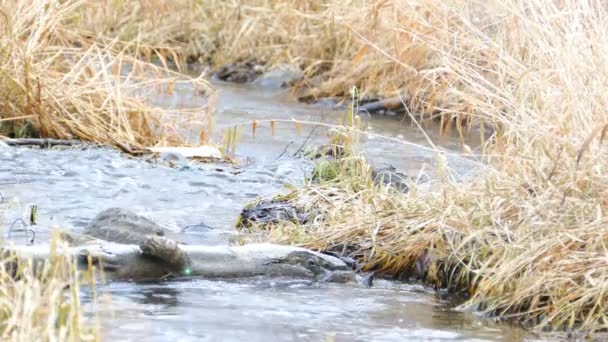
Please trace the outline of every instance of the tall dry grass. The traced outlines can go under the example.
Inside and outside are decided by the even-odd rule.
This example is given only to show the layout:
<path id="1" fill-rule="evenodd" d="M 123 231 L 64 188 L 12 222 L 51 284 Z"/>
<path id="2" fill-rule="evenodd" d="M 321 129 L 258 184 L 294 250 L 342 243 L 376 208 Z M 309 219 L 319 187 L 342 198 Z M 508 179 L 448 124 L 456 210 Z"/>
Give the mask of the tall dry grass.
<path id="1" fill-rule="evenodd" d="M 288 195 L 287 199 L 301 206 L 315 206 L 324 217 L 304 226 L 282 225 L 273 229 L 273 237 L 321 249 L 345 249 L 361 257 L 369 267 L 391 275 L 415 274 L 427 282 L 471 294 L 468 305 L 494 316 L 511 319 L 542 329 L 556 329 L 594 333 L 608 330 L 608 258 L 608 193 L 606 135 L 608 128 L 606 81 L 608 74 L 608 9 L 601 1 L 535 1 L 506 0 L 484 2 L 462 1 L 424 1 L 428 12 L 415 20 L 415 25 L 395 25 L 392 30 L 416 37 L 438 60 L 440 67 L 425 81 L 438 87 L 449 86 L 441 93 L 453 104 L 449 107 L 454 115 L 471 115 L 476 119 L 490 123 L 497 129 L 483 150 L 488 157 L 488 167 L 469 183 L 456 183 L 450 175 L 449 165 L 443 164 L 431 192 L 415 189 L 406 195 L 371 186 L 368 172 L 352 173 L 353 163 L 343 161 L 342 176 L 333 182 L 307 186 Z M 399 1 L 383 1 L 384 6 L 409 6 Z M 393 58 L 399 57 L 385 50 Z"/>
<path id="2" fill-rule="evenodd" d="M 100 341 L 100 335 L 94 321 L 84 316 L 84 311 L 80 296 L 81 285 L 88 280 L 94 285 L 92 274 L 85 275 L 77 270 L 74 260 L 57 253 L 51 256 L 43 265 L 34 263 L 9 254 L 3 255 L 0 261 L 0 338 L 4 341 Z"/>
<path id="3" fill-rule="evenodd" d="M 160 144 L 183 144 L 183 137 L 170 119 L 171 114 L 189 114 L 200 124 L 202 138 L 207 136 L 209 114 L 205 108 L 179 108 L 171 110 L 152 105 L 148 99 L 173 90 L 178 83 L 185 82 L 202 91 L 210 91 L 207 82 L 201 79 L 191 79 L 173 72 L 167 68 L 142 61 L 125 48 L 138 42 L 96 41 L 74 30 L 72 23 L 80 10 L 90 5 L 88 1 L 78 0 L 59 1 L 47 0 L 29 0 L 25 1 L 0 1 L 0 28 L 3 33 L 0 39 L 0 106 L 2 133 L 6 135 L 31 135 L 64 139 L 75 138 L 120 146 L 128 149 Z"/>
<path id="4" fill-rule="evenodd" d="M 423 1 L 307 0 L 200 1 L 190 0 L 170 1 L 166 0 L 142 1 L 131 0 L 116 2 L 99 2 L 86 7 L 72 24 L 90 36 L 105 40 L 115 38 L 124 41 L 138 40 L 142 58 L 158 57 L 179 62 L 196 61 L 216 67 L 238 61 L 257 61 L 269 67 L 283 63 L 295 64 L 303 68 L 305 77 L 293 85 L 298 97 L 308 100 L 334 96 L 347 97 L 352 86 L 356 86 L 363 91 L 363 96 L 389 97 L 398 94 L 409 100 L 409 105 L 414 112 L 432 115 L 443 108 L 442 91 L 450 86 L 447 80 L 429 83 L 426 78 L 440 79 L 438 59 L 420 39 L 419 35 L 429 35 L 449 24 L 445 18 L 436 18 L 428 14 L 433 8 Z M 414 35 L 401 27 L 418 29 Z M 420 26 L 427 19 L 432 25 Z"/>

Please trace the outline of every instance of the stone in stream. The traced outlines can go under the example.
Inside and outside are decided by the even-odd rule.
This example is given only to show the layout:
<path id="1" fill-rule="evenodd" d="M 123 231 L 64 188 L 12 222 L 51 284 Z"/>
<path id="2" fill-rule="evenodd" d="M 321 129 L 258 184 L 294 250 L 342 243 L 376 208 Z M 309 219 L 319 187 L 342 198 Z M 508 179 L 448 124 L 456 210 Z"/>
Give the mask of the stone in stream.
<path id="1" fill-rule="evenodd" d="M 400 192 L 405 193 L 409 192 L 409 188 L 408 184 L 420 184 L 425 182 L 429 180 L 427 175 L 421 175 L 418 179 L 400 172 L 394 167 L 392 165 L 388 165 L 388 166 L 380 168 L 372 168 L 371 172 L 372 178 L 375 184 L 382 184 L 391 187 Z"/>
<path id="2" fill-rule="evenodd" d="M 282 222 L 290 222 L 301 225 L 309 222 L 309 218 L 315 217 L 310 213 L 308 213 L 303 210 L 288 202 L 280 199 L 274 199 L 270 200 L 263 200 L 246 206 L 241 212 L 238 223 L 238 227 L 248 227 L 255 224 L 266 225 Z"/>
<path id="3" fill-rule="evenodd" d="M 89 224 L 85 229 L 83 233 L 88 236 L 102 240 L 126 244 L 133 244 L 138 245 L 143 243 L 147 237 L 152 235 L 163 236 L 177 232 L 160 226 L 154 222 L 144 217 L 127 210 L 119 208 L 109 208 L 99 213 Z"/>
<path id="4" fill-rule="evenodd" d="M 395 96 L 380 100 L 368 102 L 359 106 L 358 111 L 360 113 L 370 113 L 368 114 L 383 113 L 388 114 L 406 112 L 406 106 L 408 100 L 407 96 Z"/>
<path id="5" fill-rule="evenodd" d="M 270 89 L 280 89 L 284 87 L 288 86 L 299 80 L 303 78 L 304 74 L 298 65 L 290 64 L 280 64 L 273 67 L 272 69 L 258 77 L 253 83 L 263 88 Z"/>
<path id="6" fill-rule="evenodd" d="M 239 62 L 223 66 L 214 73 L 214 77 L 220 80 L 228 82 L 241 83 L 249 83 L 255 80 L 258 76 L 262 74 L 263 66 L 251 61 L 245 62 Z"/>

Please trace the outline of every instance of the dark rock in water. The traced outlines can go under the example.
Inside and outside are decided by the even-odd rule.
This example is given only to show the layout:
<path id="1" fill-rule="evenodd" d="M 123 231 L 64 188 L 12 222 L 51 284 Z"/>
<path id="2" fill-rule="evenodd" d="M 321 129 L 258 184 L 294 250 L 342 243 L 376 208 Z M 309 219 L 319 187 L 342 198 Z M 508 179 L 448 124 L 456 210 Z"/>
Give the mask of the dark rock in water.
<path id="1" fill-rule="evenodd" d="M 220 80 L 228 82 L 241 83 L 249 83 L 255 80 L 258 76 L 262 74 L 263 66 L 253 62 L 239 62 L 237 63 L 229 64 L 222 67 L 216 72 L 215 71 L 214 77 Z"/>
<path id="2" fill-rule="evenodd" d="M 270 71 L 266 72 L 256 79 L 254 83 L 264 88 L 271 89 L 278 89 L 286 87 L 303 78 L 303 71 L 297 65 L 289 64 L 280 64 L 273 67 Z"/>
<path id="3" fill-rule="evenodd" d="M 402 173 L 397 171 L 394 167 L 388 165 L 388 167 L 376 169 L 372 169 L 372 177 L 373 181 L 377 184 L 383 184 L 389 186 L 391 186 L 400 192 L 407 193 L 409 189 L 408 183 L 412 183 L 416 181 L 408 176 Z"/>
<path id="4" fill-rule="evenodd" d="M 239 226 L 246 227 L 255 224 L 261 224 L 265 225 L 270 224 L 288 221 L 298 224 L 304 224 L 308 223 L 311 217 L 311 213 L 306 213 L 301 209 L 284 201 L 278 200 L 271 200 L 258 202 L 243 209 L 240 216 Z"/>
<path id="5" fill-rule="evenodd" d="M 291 222 L 299 225 L 303 225 L 309 223 L 320 215 L 318 210 L 308 211 L 289 202 L 280 198 L 268 200 L 263 200 L 249 205 L 242 210 L 237 227 L 248 227 L 254 224 L 263 226 L 283 222 Z M 398 171 L 393 166 L 388 166 L 383 168 L 372 168 L 372 179 L 377 184 L 381 184 L 392 187 L 396 190 L 405 193 L 409 192 L 409 185 L 421 182 L 425 180 L 419 180 Z M 316 168 L 312 175 L 312 180 L 330 180 L 328 175 L 323 176 L 320 174 L 328 174 L 332 172 L 324 172 L 320 169 Z M 326 156 L 328 151 L 322 152 L 315 151 L 316 154 L 325 153 Z M 337 151 L 333 148 L 331 151 Z M 331 164 L 328 160 L 327 164 Z"/>
<path id="6" fill-rule="evenodd" d="M 361 273 L 357 275 L 357 280 L 360 285 L 366 288 L 371 288 L 373 285 L 374 276 L 375 272 L 369 272 L 365 273 Z"/>
<path id="7" fill-rule="evenodd" d="M 422 175 L 422 177 L 416 178 L 405 174 L 396 170 L 396 168 L 391 165 L 381 168 L 372 168 L 372 178 L 376 184 L 382 184 L 390 186 L 403 193 L 407 193 L 409 190 L 408 182 L 410 184 L 420 184 L 425 182 L 429 180 L 429 179 L 426 175 Z"/>
<path id="8" fill-rule="evenodd" d="M 408 97 L 396 96 L 390 98 L 374 101 L 363 104 L 358 108 L 358 112 L 363 112 L 371 114 L 394 114 L 403 112 L 407 111 L 404 102 L 406 103 Z"/>
<path id="9" fill-rule="evenodd" d="M 327 158 L 329 160 L 333 160 L 341 158 L 346 155 L 346 151 L 344 146 L 336 144 L 326 144 L 328 145 L 323 145 L 311 148 L 310 150 L 305 151 L 304 156 L 313 159 Z"/>
<path id="10" fill-rule="evenodd" d="M 96 238 L 107 241 L 125 244 L 142 244 L 149 235 L 163 236 L 174 231 L 162 227 L 144 217 L 127 210 L 119 208 L 111 208 L 103 211 L 96 216 L 84 230 L 84 234 Z"/>

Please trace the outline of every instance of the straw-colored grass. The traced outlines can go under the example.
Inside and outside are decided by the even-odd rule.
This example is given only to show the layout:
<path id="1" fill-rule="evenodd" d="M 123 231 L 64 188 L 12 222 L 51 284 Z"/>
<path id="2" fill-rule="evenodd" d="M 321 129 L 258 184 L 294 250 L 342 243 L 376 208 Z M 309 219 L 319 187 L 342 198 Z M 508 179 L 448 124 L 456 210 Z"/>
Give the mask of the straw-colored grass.
<path id="1" fill-rule="evenodd" d="M 191 79 L 150 63 L 144 62 L 125 52 L 124 47 L 137 42 L 97 42 L 74 31 L 70 24 L 81 8 L 88 6 L 89 2 L 78 0 L 59 1 L 47 0 L 30 0 L 26 1 L 4 1 L 0 3 L 0 28 L 3 33 L 0 39 L 0 96 L 1 134 L 14 136 L 27 135 L 65 139 L 80 139 L 121 146 L 128 149 L 161 144 L 184 144 L 183 137 L 170 119 L 171 113 L 191 114 L 201 128 L 201 137 L 206 138 L 209 116 L 205 108 L 165 109 L 149 104 L 148 99 L 173 90 L 177 83 L 186 82 L 203 91 L 210 89 L 203 79 Z"/>
<path id="2" fill-rule="evenodd" d="M 137 51 L 132 51 L 135 45 L 126 46 L 131 53 L 143 60 L 157 59 L 164 63 L 171 59 L 181 68 L 186 61 L 208 64 L 213 68 L 240 61 L 255 61 L 263 64 L 269 69 L 278 64 L 287 63 L 297 65 L 304 70 L 304 78 L 292 84 L 295 96 L 307 101 L 327 97 L 349 98 L 349 90 L 354 86 L 361 90 L 363 97 L 385 97 L 401 96 L 412 114 L 425 119 L 441 119 L 445 129 L 454 121 L 459 129 L 479 126 L 490 118 L 478 118 L 475 111 L 477 103 L 466 90 L 466 86 L 445 63 L 443 49 L 437 50 L 437 43 L 446 44 L 448 53 L 455 44 L 459 51 L 466 54 L 466 62 L 489 70 L 495 67 L 496 57 L 483 40 L 470 39 L 475 30 L 495 35 L 496 20 L 502 18 L 501 6 L 494 4 L 481 5 L 471 0 L 428 1 L 416 0 L 347 1 L 331 0 L 282 0 L 224 1 L 166 0 L 144 1 L 129 0 L 125 1 L 91 3 L 80 8 L 68 23 L 77 36 L 101 42 L 113 41 L 126 42 L 137 41 Z"/>
<path id="3" fill-rule="evenodd" d="M 428 16 L 433 8 L 423 1 L 306 0 L 201 1 L 189 0 L 159 0 L 143 2 L 133 0 L 116 2 L 101 2 L 87 6 L 73 24 L 89 36 L 104 40 L 116 38 L 122 41 L 138 40 L 141 54 L 145 59 L 155 55 L 182 63 L 187 60 L 208 64 L 215 68 L 238 61 L 256 61 L 270 68 L 275 64 L 288 63 L 300 66 L 304 71 L 305 78 L 293 85 L 298 97 L 308 100 L 331 96 L 347 97 L 352 86 L 362 89 L 364 96 L 388 97 L 398 94 L 410 99 L 409 107 L 418 114 L 432 114 L 443 107 L 443 93 L 449 85 L 449 80 L 441 79 L 438 59 L 427 46 L 421 43 L 419 35 L 428 35 L 450 24 L 451 18 Z M 415 35 L 401 28 L 416 29 Z"/>
<path id="4" fill-rule="evenodd" d="M 592 333 L 608 330 L 608 191 L 606 137 L 608 126 L 606 83 L 608 72 L 608 11 L 601 1 L 534 1 L 505 0 L 479 3 L 474 8 L 471 1 L 454 2 L 426 1 L 428 19 L 416 21 L 417 25 L 393 27 L 419 37 L 424 45 L 440 58 L 443 78 L 450 86 L 448 92 L 457 105 L 464 105 L 475 117 L 491 123 L 497 129 L 483 150 L 488 156 L 488 168 L 480 171 L 470 183 L 456 183 L 450 176 L 449 165 L 442 164 L 439 180 L 428 191 L 416 190 L 404 195 L 369 185 L 369 176 L 361 172 L 352 175 L 352 162 L 340 168 L 342 175 L 332 182 L 312 185 L 294 191 L 286 198 L 302 206 L 314 204 L 325 215 L 305 226 L 281 225 L 272 229 L 272 237 L 321 249 L 347 247 L 366 262 L 368 267 L 391 275 L 416 274 L 429 283 L 470 293 L 468 304 L 489 314 L 511 319 L 540 328 L 571 330 Z M 489 25 L 481 26 L 474 18 L 480 14 Z M 433 26 L 433 35 L 422 36 L 428 25 Z M 446 25 L 436 25 L 443 17 Z M 402 2 L 385 1 L 397 6 Z"/>
<path id="5" fill-rule="evenodd" d="M 95 321 L 84 317 L 83 305 L 80 298 L 81 284 L 88 279 L 94 286 L 92 274 L 86 275 L 83 279 L 83 273 L 77 271 L 74 260 L 56 253 L 43 265 L 35 265 L 29 260 L 25 260 L 6 254 L 0 260 L 0 338 L 4 341 L 100 341 L 99 328 L 95 326 Z"/>

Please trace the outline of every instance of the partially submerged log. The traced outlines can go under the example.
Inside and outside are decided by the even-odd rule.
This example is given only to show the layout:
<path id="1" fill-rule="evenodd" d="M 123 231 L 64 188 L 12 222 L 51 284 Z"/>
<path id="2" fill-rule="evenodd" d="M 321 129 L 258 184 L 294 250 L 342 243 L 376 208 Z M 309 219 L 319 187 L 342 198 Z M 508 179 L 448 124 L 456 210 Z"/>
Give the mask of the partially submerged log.
<path id="1" fill-rule="evenodd" d="M 355 273 L 341 259 L 298 247 L 270 244 L 252 244 L 241 246 L 227 246 L 177 245 L 167 239 L 154 237 L 144 242 L 142 246 L 99 241 L 80 246 L 64 246 L 55 250 L 56 254 L 76 258 L 78 267 L 83 270 L 88 269 L 90 262 L 103 270 L 106 279 L 139 281 L 172 278 L 236 278 L 260 276 L 271 277 L 290 277 L 332 282 L 351 282 L 356 280 Z M 47 244 L 30 246 L 23 245 L 4 247 L 4 253 L 13 253 L 19 257 L 32 259 L 35 264 L 42 264 L 51 257 L 51 246 Z"/>
<path id="2" fill-rule="evenodd" d="M 304 278 L 317 281 L 348 282 L 356 280 L 354 271 L 343 261 L 335 257 L 315 252 L 304 248 L 272 244 L 250 244 L 242 246 L 220 246 L 186 245 L 164 236 L 172 231 L 130 211 L 118 208 L 110 208 L 99 213 L 84 230 L 84 234 L 70 233 L 65 232 L 59 235 L 59 243 L 53 251 L 51 244 L 37 245 L 20 245 L 6 246 L 2 248 L 3 255 L 14 254 L 19 258 L 30 259 L 37 265 L 43 264 L 52 257 L 58 255 L 75 258 L 79 269 L 86 270 L 92 265 L 102 269 L 106 279 L 139 281 L 189 277 L 212 278 L 235 278 L 259 276 Z"/>

